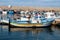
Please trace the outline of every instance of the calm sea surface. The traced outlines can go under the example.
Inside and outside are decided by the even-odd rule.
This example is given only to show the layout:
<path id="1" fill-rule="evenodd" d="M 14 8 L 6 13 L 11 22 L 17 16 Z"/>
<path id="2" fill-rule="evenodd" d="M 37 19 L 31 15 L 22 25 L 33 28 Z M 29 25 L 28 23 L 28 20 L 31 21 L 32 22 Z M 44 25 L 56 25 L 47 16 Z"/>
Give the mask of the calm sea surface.
<path id="1" fill-rule="evenodd" d="M 8 30 L 8 26 L 1 26 L 0 24 L 0 40 L 60 40 L 60 28 L 53 26 L 50 28 L 11 28 L 10 33 Z"/>

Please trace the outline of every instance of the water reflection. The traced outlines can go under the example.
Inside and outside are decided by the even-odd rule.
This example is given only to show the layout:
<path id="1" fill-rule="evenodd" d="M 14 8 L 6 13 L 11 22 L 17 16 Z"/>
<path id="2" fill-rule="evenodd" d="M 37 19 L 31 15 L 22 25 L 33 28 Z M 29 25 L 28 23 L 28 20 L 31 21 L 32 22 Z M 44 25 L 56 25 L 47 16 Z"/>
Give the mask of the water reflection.
<path id="1" fill-rule="evenodd" d="M 0 40 L 8 40 L 6 39 L 11 40 L 60 40 L 60 28 L 57 28 L 53 26 L 54 27 L 46 28 L 11 28 L 11 29 L 10 33 L 8 30 L 8 26 L 0 26 Z"/>

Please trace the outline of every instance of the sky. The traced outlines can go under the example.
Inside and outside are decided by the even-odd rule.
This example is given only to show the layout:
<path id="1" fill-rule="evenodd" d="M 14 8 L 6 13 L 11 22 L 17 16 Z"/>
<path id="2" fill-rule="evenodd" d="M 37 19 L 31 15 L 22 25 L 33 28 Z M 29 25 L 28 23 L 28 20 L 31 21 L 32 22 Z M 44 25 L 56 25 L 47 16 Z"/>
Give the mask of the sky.
<path id="1" fill-rule="evenodd" d="M 15 6 L 28 6 L 41 7 L 60 7 L 60 0 L 0 0 L 0 6 L 6 6 L 10 5 Z"/>

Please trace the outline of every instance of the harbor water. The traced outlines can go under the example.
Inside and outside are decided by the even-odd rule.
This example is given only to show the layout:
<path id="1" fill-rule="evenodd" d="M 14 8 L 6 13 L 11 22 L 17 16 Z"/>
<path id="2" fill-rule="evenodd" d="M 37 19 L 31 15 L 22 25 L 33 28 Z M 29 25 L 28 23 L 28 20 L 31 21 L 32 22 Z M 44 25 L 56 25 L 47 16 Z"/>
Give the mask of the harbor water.
<path id="1" fill-rule="evenodd" d="M 56 27 L 58 26 L 53 26 L 50 28 L 11 28 L 10 33 L 8 30 L 8 26 L 2 25 L 0 25 L 0 40 L 60 40 L 60 28 Z"/>

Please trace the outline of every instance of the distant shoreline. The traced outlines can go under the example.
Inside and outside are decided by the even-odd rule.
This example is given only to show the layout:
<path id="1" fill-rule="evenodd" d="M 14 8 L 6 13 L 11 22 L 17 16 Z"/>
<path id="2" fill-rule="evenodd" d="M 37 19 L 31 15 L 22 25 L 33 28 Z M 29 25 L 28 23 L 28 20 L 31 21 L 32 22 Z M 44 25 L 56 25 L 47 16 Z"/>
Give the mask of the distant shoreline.
<path id="1" fill-rule="evenodd" d="M 47 11 L 51 10 L 60 11 L 60 7 L 36 7 L 24 6 L 12 6 L 10 9 L 17 10 L 21 10 L 19 9 L 24 10 L 34 10 L 43 11 L 43 10 Z M 9 9 L 8 7 L 9 6 L 0 6 L 1 9 Z"/>

